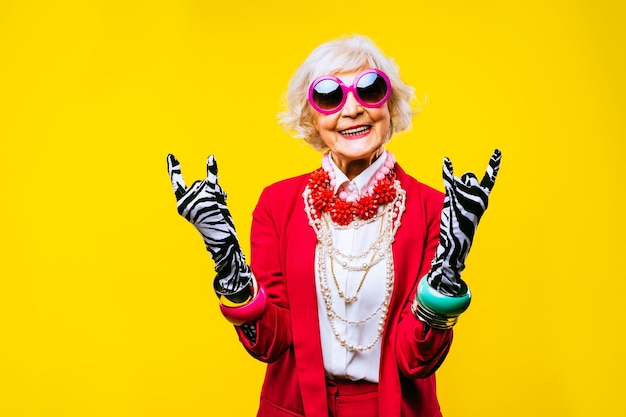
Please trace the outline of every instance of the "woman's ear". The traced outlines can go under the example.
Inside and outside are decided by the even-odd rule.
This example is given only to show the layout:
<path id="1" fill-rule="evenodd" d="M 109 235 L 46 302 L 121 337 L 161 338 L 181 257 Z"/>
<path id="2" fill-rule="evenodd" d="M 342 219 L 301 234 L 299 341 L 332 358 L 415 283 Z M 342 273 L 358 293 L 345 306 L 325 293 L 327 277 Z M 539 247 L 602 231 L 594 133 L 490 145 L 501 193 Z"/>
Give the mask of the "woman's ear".
<path id="1" fill-rule="evenodd" d="M 319 133 L 318 123 L 317 116 L 318 116 L 317 114 L 313 114 L 312 119 L 312 124 L 316 132 Z"/>

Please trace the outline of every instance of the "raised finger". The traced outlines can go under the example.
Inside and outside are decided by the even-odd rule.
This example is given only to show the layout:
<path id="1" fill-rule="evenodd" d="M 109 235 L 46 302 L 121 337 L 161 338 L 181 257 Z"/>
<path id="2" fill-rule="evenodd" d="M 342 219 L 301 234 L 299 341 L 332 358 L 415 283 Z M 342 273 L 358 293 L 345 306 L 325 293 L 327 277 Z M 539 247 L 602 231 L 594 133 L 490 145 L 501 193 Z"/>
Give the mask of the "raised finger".
<path id="1" fill-rule="evenodd" d="M 481 187 L 486 188 L 490 193 L 495 183 L 496 177 L 500 167 L 501 157 L 501 152 L 499 149 L 495 149 L 491 157 L 484 176 L 480 183 Z"/>
<path id="2" fill-rule="evenodd" d="M 173 190 L 177 200 L 181 198 L 185 193 L 187 188 L 181 171 L 180 163 L 173 154 L 168 154 L 167 159 L 168 167 L 168 171 L 171 181 Z"/>
<path id="3" fill-rule="evenodd" d="M 216 160 L 214 155 L 209 155 L 207 159 L 207 183 L 213 187 L 214 189 L 217 184 L 218 176 L 218 169 Z"/>
<path id="4" fill-rule="evenodd" d="M 442 171 L 444 184 L 445 189 L 448 193 L 453 192 L 454 184 L 455 180 L 454 179 L 453 167 L 452 163 L 448 157 L 445 157 L 443 163 Z"/>

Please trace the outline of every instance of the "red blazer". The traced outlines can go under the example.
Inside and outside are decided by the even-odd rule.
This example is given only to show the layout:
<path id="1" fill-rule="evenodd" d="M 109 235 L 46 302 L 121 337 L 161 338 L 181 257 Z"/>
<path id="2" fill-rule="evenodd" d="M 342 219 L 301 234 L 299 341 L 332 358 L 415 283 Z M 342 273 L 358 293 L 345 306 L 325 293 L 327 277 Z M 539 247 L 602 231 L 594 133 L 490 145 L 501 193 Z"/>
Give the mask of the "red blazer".
<path id="1" fill-rule="evenodd" d="M 240 341 L 252 356 L 268 364 L 261 395 L 258 417 L 284 417 L 289 416 L 328 417 L 325 379 L 320 338 L 314 269 L 316 237 L 305 213 L 302 194 L 310 177 L 310 173 L 273 184 L 264 190 L 253 213 L 251 236 L 251 267 L 256 278 L 267 290 L 270 302 L 267 310 L 257 323 L 257 339 L 254 344 L 238 329 Z M 429 330 L 423 338 L 423 323 L 414 316 L 410 308 L 416 291 L 418 279 L 427 273 L 439 240 L 439 226 L 443 197 L 442 193 L 416 181 L 396 165 L 397 177 L 406 193 L 406 207 L 392 247 L 395 269 L 394 287 L 386 325 L 382 338 L 379 378 L 379 415 L 386 417 L 432 417 L 441 416 L 436 393 L 435 372 L 446 356 L 452 340 L 452 331 Z"/>

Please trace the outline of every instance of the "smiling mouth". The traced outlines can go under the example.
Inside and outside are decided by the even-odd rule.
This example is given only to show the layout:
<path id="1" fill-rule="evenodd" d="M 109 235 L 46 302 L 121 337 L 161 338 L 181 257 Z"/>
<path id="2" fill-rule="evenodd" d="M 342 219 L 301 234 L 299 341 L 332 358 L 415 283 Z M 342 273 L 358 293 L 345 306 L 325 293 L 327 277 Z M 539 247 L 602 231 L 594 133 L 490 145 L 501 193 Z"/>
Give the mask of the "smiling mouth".
<path id="1" fill-rule="evenodd" d="M 367 133 L 371 130 L 371 126 L 369 125 L 362 125 L 364 126 L 360 126 L 353 128 L 338 131 L 338 133 L 344 136 L 350 137 L 354 137 L 361 136 Z"/>

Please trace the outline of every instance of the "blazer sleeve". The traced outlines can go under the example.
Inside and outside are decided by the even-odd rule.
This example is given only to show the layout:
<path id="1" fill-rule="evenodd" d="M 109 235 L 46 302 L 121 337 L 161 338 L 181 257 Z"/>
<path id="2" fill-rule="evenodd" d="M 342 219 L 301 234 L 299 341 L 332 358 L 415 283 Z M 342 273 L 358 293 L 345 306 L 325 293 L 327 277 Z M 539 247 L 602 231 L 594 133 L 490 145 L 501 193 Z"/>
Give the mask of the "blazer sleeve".
<path id="1" fill-rule="evenodd" d="M 419 228 L 423 231 L 423 246 L 420 259 L 412 259 L 411 262 L 419 262 L 419 268 L 417 274 L 413 279 L 412 289 L 403 306 L 397 332 L 396 349 L 396 356 L 399 368 L 404 375 L 409 378 L 424 378 L 434 373 L 442 363 L 450 349 L 453 334 L 452 329 L 444 330 L 432 329 L 413 314 L 411 306 L 416 293 L 417 283 L 428 273 L 439 242 L 440 217 L 443 204 L 443 193 L 422 185 L 419 194 L 420 198 L 419 204 L 422 214 Z"/>
<path id="2" fill-rule="evenodd" d="M 252 356 L 264 362 L 274 362 L 292 345 L 291 322 L 289 308 L 281 265 L 279 226 L 281 213 L 277 213 L 272 203 L 272 188 L 268 187 L 263 192 L 253 212 L 251 231 L 251 268 L 258 283 L 265 288 L 269 301 L 266 311 L 256 323 L 256 338 L 253 342 L 247 337 L 242 329 L 236 327 L 240 341 Z"/>

